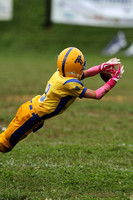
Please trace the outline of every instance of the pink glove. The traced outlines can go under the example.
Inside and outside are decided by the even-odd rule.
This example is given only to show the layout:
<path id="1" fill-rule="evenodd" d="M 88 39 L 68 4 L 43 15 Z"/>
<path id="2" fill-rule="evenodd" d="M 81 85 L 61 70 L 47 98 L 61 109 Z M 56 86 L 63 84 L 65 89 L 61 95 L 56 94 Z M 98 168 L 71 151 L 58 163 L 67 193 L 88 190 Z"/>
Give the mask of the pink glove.
<path id="1" fill-rule="evenodd" d="M 110 60 L 106 62 L 101 64 L 99 67 L 100 73 L 102 71 L 106 71 L 112 73 L 112 74 L 116 72 L 115 66 L 119 64 L 120 64 L 120 59 L 114 58 L 110 59 Z"/>
<path id="2" fill-rule="evenodd" d="M 122 66 L 122 68 L 120 63 L 119 66 L 118 71 L 117 71 L 114 73 L 113 74 L 112 79 L 116 81 L 117 83 L 119 81 L 122 76 L 122 75 L 124 72 L 124 66 Z"/>
<path id="3" fill-rule="evenodd" d="M 122 68 L 120 63 L 118 69 L 115 73 L 114 71 L 112 78 L 105 84 L 111 85 L 110 86 L 112 89 L 118 81 L 119 81 L 122 76 L 122 75 L 124 72 L 124 66 L 122 66 Z"/>
<path id="4" fill-rule="evenodd" d="M 119 64 L 118 71 L 115 72 L 112 77 L 105 85 L 100 88 L 96 90 L 96 97 L 97 99 L 101 99 L 105 94 L 113 88 L 120 79 L 121 78 L 123 73 L 124 73 L 124 68 L 123 70 L 124 66 L 121 67 L 121 64 Z"/>
<path id="5" fill-rule="evenodd" d="M 110 59 L 110 60 L 106 62 L 101 64 L 102 65 L 99 65 L 92 67 L 87 70 L 89 76 L 93 76 L 103 71 L 107 71 L 113 74 L 116 72 L 115 66 L 119 64 L 120 64 L 120 59 L 114 58 Z"/>

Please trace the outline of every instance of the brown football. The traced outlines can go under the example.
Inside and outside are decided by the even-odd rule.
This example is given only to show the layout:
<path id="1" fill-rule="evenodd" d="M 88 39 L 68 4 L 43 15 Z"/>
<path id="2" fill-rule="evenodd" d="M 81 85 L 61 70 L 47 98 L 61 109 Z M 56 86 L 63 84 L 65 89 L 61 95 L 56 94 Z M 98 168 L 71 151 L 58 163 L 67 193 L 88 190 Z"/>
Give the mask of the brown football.
<path id="1" fill-rule="evenodd" d="M 102 71 L 100 74 L 101 78 L 106 82 L 112 77 L 111 73 L 106 71 Z"/>

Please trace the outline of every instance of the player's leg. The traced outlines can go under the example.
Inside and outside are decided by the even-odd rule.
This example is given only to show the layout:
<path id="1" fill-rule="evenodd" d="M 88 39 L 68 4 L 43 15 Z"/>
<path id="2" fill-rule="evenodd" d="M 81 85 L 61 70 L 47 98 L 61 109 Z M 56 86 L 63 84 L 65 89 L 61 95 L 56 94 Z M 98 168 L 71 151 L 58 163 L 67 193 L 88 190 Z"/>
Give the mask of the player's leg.
<path id="1" fill-rule="evenodd" d="M 16 115 L 9 125 L 7 129 L 1 134 L 0 135 L 0 151 L 2 152 L 6 152 L 10 151 L 13 147 L 10 142 L 11 137 L 17 129 L 19 129 L 25 121 L 24 122 L 24 118 L 27 118 L 25 117 L 24 116 L 24 105 L 25 104 L 21 105 L 16 114 Z M 27 113 L 27 111 L 25 114 L 26 117 Z"/>
<path id="2" fill-rule="evenodd" d="M 4 152 L 2 153 L 10 151 L 12 148 L 10 144 L 5 138 L 3 134 L 4 133 L 0 134 L 0 152 Z"/>
<path id="3" fill-rule="evenodd" d="M 32 106 L 31 102 L 28 102 L 24 104 L 19 108 L 17 113 L 15 117 L 9 125 L 7 129 L 1 134 L 0 135 L 0 152 L 9 152 L 19 141 L 23 139 L 31 132 L 35 129 L 39 127 L 41 126 L 39 125 L 43 125 L 43 121 L 39 119 L 38 118 L 33 107 Z"/>

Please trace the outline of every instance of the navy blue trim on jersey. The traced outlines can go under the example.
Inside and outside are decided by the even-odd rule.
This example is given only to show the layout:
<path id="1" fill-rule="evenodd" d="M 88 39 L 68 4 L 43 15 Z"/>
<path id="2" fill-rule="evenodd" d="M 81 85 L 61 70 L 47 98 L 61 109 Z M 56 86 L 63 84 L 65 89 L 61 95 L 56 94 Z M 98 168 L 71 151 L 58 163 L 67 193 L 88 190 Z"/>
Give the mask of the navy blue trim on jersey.
<path id="1" fill-rule="evenodd" d="M 65 76 L 65 66 L 66 60 L 69 54 L 74 47 L 73 47 L 69 49 L 66 54 L 63 60 L 62 67 L 62 71 L 64 78 Z"/>
<path id="2" fill-rule="evenodd" d="M 87 89 L 88 88 L 84 88 L 82 92 L 79 97 L 80 98 L 82 98 L 84 95 Z"/>
<path id="3" fill-rule="evenodd" d="M 73 96 L 69 95 L 67 96 L 62 98 L 57 107 L 53 112 L 45 115 L 40 118 L 44 120 L 50 118 L 56 115 L 63 110 L 66 105 L 69 101 L 70 100 L 75 97 Z"/>
<path id="4" fill-rule="evenodd" d="M 84 86 L 82 82 L 77 79 L 70 79 L 66 81 L 63 85 L 64 85 L 70 82 L 74 82 L 78 83 L 83 86 Z"/>

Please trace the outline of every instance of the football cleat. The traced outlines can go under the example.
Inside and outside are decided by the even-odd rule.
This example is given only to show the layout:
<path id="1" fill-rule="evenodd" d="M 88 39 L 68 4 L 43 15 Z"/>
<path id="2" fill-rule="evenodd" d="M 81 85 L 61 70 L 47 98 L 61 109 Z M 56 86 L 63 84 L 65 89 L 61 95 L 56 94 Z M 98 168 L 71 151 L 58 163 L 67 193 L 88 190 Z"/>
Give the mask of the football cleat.
<path id="1" fill-rule="evenodd" d="M 80 50 L 74 47 L 70 47 L 65 49 L 59 54 L 57 61 L 57 68 L 61 75 L 65 77 L 73 77 L 78 79 L 81 80 L 83 72 L 84 68 L 85 70 L 86 64 L 86 60 L 84 56 Z"/>

